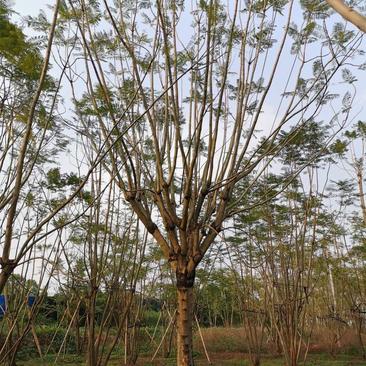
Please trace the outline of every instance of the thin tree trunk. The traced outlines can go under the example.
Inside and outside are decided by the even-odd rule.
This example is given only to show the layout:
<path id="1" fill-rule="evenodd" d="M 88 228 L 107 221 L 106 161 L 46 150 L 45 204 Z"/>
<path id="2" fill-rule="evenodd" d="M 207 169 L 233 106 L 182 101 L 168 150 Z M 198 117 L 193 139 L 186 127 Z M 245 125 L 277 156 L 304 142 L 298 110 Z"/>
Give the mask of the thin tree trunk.
<path id="1" fill-rule="evenodd" d="M 42 350 L 40 342 L 36 332 L 36 328 L 33 320 L 31 320 L 31 330 L 36 347 L 40 358 L 42 359 Z"/>
<path id="2" fill-rule="evenodd" d="M 366 207 L 365 196 L 363 186 L 363 174 L 362 167 L 358 167 L 356 172 L 357 174 L 357 179 L 359 191 L 360 203 L 361 208 L 363 217 L 364 224 L 366 224 Z"/>
<path id="3" fill-rule="evenodd" d="M 95 338 L 95 312 L 96 292 L 93 290 L 90 296 L 89 304 L 88 325 L 88 346 L 87 365 L 90 366 L 94 366 L 97 364 L 96 361 Z"/>
<path id="4" fill-rule="evenodd" d="M 363 341 L 362 330 L 362 326 L 363 320 L 361 312 L 359 315 L 358 313 L 357 324 L 357 332 L 359 340 L 360 347 L 362 352 L 362 355 L 363 359 L 366 359 L 366 349 Z"/>
<path id="5" fill-rule="evenodd" d="M 74 322 L 75 334 L 76 352 L 77 354 L 81 354 L 82 344 L 81 346 L 80 328 L 80 316 L 78 311 L 77 313 Z"/>

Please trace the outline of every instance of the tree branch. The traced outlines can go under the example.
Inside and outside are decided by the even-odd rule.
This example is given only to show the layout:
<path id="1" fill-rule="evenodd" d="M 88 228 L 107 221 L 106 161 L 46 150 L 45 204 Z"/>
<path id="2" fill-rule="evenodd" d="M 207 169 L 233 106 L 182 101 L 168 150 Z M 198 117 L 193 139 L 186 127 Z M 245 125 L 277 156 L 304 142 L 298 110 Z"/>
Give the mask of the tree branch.
<path id="1" fill-rule="evenodd" d="M 331 8 L 332 8 L 338 13 L 346 20 L 350 22 L 357 27 L 363 32 L 366 33 L 366 17 L 356 11 L 352 8 L 345 4 L 343 0 L 326 0 L 326 1 Z"/>

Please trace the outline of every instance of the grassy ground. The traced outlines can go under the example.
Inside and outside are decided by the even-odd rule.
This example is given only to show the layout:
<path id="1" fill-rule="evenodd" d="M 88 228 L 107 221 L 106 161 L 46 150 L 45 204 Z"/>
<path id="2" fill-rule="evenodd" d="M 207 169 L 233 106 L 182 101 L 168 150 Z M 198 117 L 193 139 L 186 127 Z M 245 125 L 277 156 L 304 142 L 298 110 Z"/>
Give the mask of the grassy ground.
<path id="1" fill-rule="evenodd" d="M 306 363 L 299 363 L 299 366 L 366 366 L 366 360 L 361 360 L 360 353 L 359 340 L 353 330 L 345 327 L 342 334 L 342 348 L 335 347 L 334 339 L 334 330 L 323 327 L 313 331 L 312 341 L 309 345 L 309 353 Z M 241 351 L 248 349 L 246 333 L 245 328 L 202 328 L 203 337 L 213 365 L 218 366 L 250 366 L 248 355 Z M 72 343 L 68 344 L 66 358 L 62 353 L 57 362 L 52 354 L 43 360 L 31 357 L 37 353 L 31 338 L 23 346 L 18 355 L 17 366 L 62 366 L 81 366 L 85 365 L 84 357 L 70 355 L 74 350 Z M 139 342 L 140 357 L 136 366 L 175 366 L 176 362 L 173 356 L 169 359 L 160 358 L 151 363 L 151 355 L 155 353 L 156 345 L 151 343 L 146 335 L 142 333 Z M 284 360 L 280 357 L 275 358 L 270 356 L 276 354 L 276 345 L 266 341 L 263 345 L 263 355 L 261 366 L 284 366 Z M 194 348 L 196 356 L 196 366 L 208 366 L 209 364 L 205 358 L 201 339 L 196 335 L 194 342 Z M 121 344 L 114 352 L 108 366 L 123 366 L 123 348 Z M 41 343 L 45 346 L 54 333 L 54 329 L 50 329 L 50 332 L 39 332 L 42 336 Z M 58 351 L 64 338 L 61 334 L 56 345 L 50 353 Z M 158 341 L 161 337 L 161 333 L 155 337 Z M 161 357 L 161 351 L 157 357 Z M 331 354 L 337 354 L 333 358 Z"/>
<path id="2" fill-rule="evenodd" d="M 310 355 L 305 363 L 301 363 L 302 366 L 366 366 L 366 361 L 354 356 L 344 355 L 337 355 L 336 359 L 326 354 L 318 354 L 314 355 Z M 218 366 L 248 366 L 250 365 L 246 354 L 236 353 L 213 353 L 211 357 L 212 364 Z M 140 358 L 137 364 L 139 366 L 175 366 L 176 364 L 174 359 L 160 359 L 153 362 L 148 359 Z M 53 357 L 48 357 L 43 361 L 36 359 L 31 361 L 21 362 L 17 362 L 17 365 L 22 366 L 47 366 L 54 365 L 55 358 Z M 85 364 L 80 358 L 69 355 L 65 358 L 59 360 L 55 365 L 76 366 L 84 365 Z M 283 366 L 284 362 L 282 358 L 268 358 L 264 357 L 261 366 Z M 196 366 L 205 366 L 210 364 L 201 356 L 196 359 Z M 124 364 L 121 358 L 115 358 L 108 364 L 111 366 L 120 366 Z"/>

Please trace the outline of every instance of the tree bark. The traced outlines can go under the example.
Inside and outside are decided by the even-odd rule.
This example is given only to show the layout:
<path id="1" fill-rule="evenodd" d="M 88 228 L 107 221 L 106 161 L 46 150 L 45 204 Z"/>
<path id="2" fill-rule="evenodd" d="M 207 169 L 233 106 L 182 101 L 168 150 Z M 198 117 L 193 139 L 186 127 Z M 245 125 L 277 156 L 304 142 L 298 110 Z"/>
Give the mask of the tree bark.
<path id="1" fill-rule="evenodd" d="M 363 172 L 363 168 L 361 167 L 357 167 L 356 170 L 358 186 L 359 191 L 360 203 L 361 208 L 363 217 L 364 224 L 366 225 L 366 207 L 365 196 L 363 186 L 364 181 Z"/>
<path id="2" fill-rule="evenodd" d="M 8 262 L 3 262 L 3 260 L 1 256 L 0 258 L 0 266 L 2 267 L 2 271 L 0 273 L 0 292 L 1 294 L 4 290 L 6 284 L 13 271 L 14 271 L 15 265 L 13 265 L 9 264 L 9 260 L 6 261 Z"/>
<path id="3" fill-rule="evenodd" d="M 195 278 L 195 268 L 194 264 L 182 256 L 178 258 L 176 273 L 177 298 L 178 302 L 177 309 L 177 366 L 194 366 L 193 355 L 193 322 L 194 300 L 193 290 Z"/>
<path id="4" fill-rule="evenodd" d="M 88 314 L 88 341 L 87 362 L 87 366 L 96 366 L 97 362 L 96 352 L 95 345 L 95 326 L 96 304 L 96 291 L 94 290 L 93 289 L 90 295 Z"/>
<path id="5" fill-rule="evenodd" d="M 193 287 L 177 287 L 178 302 L 177 325 L 177 366 L 194 366 L 193 357 L 193 346 L 192 342 L 193 338 L 192 335 L 194 298 L 193 295 Z"/>

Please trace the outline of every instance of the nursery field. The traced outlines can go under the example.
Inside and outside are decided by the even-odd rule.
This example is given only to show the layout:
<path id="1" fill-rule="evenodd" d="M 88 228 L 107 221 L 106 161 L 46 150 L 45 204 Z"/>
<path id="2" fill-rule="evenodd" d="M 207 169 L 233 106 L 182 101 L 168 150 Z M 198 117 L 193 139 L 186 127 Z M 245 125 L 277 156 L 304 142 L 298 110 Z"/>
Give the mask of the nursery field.
<path id="1" fill-rule="evenodd" d="M 234 328 L 226 327 L 213 327 L 201 329 L 210 363 L 208 360 L 200 338 L 195 333 L 194 342 L 194 361 L 196 366 L 206 366 L 210 365 L 223 366 L 252 366 L 249 353 L 241 351 L 249 348 L 245 335 L 245 329 L 238 327 Z M 321 328 L 314 331 L 314 342 L 309 344 L 309 352 L 304 363 L 304 354 L 299 357 L 298 366 L 366 366 L 366 360 L 362 358 L 356 334 L 349 330 L 342 331 L 342 342 L 339 348 L 335 348 L 332 342 L 332 329 Z M 128 365 L 145 366 L 176 366 L 176 356 L 174 351 L 164 357 L 161 349 L 154 358 L 155 349 L 148 343 L 140 345 L 140 352 L 132 364 L 125 360 L 123 347 L 118 347 L 109 360 L 107 365 L 114 366 Z M 29 347 L 28 355 L 24 355 L 24 359 L 17 362 L 17 366 L 42 366 L 55 365 L 78 366 L 85 365 L 85 360 L 83 355 L 61 352 L 54 354 L 50 353 L 41 358 L 37 357 L 34 348 Z M 263 346 L 260 362 L 260 366 L 283 366 L 285 362 L 284 356 L 276 355 L 273 346 L 268 344 Z M 28 357 L 31 353 L 35 357 Z"/>
<path id="2" fill-rule="evenodd" d="M 338 355 L 336 359 L 326 354 L 318 354 L 316 355 L 311 355 L 305 363 L 300 362 L 298 366 L 366 366 L 366 361 L 358 357 L 347 355 Z M 211 365 L 220 366 L 250 366 L 247 354 L 235 353 L 215 353 L 211 355 L 211 363 L 201 356 L 197 357 L 195 361 L 195 366 L 207 366 Z M 54 363 L 54 358 L 50 357 L 45 360 L 36 359 L 31 361 L 18 363 L 19 366 L 44 366 L 53 365 L 57 366 L 61 365 L 70 366 L 80 366 L 86 364 L 80 359 L 78 360 L 77 356 L 69 356 L 66 358 L 59 361 L 61 362 Z M 148 359 L 143 358 L 136 363 L 137 366 L 173 366 L 177 364 L 175 358 L 167 359 L 159 359 L 152 362 Z M 266 356 L 260 366 L 283 366 L 285 361 L 281 358 L 268 358 Z M 107 365 L 114 366 L 124 365 L 119 358 L 112 359 Z"/>

